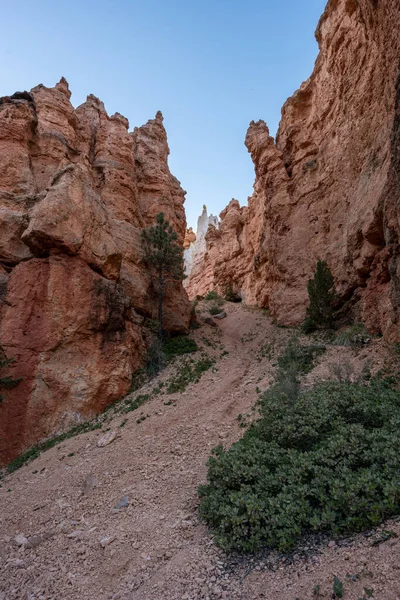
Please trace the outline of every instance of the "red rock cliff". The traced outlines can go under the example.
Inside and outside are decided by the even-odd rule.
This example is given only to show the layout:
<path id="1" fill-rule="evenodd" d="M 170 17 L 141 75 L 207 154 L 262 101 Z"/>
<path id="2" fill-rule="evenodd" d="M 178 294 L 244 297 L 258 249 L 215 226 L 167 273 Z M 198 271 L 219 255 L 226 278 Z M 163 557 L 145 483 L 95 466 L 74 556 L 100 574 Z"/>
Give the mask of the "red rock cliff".
<path id="1" fill-rule="evenodd" d="M 187 288 L 190 296 L 196 295 L 200 271 L 213 272 L 214 286 L 221 289 L 230 284 L 241 293 L 246 302 L 269 308 L 280 323 L 297 324 L 303 320 L 307 303 L 307 282 L 313 272 L 318 257 L 326 259 L 333 272 L 343 308 L 351 310 L 356 318 L 361 318 L 372 332 L 382 332 L 390 341 L 400 341 L 400 258 L 399 247 L 400 159 L 400 87 L 399 70 L 400 48 L 400 3 L 396 0 L 330 0 L 319 23 L 316 34 L 320 49 L 313 74 L 284 105 L 276 144 L 264 122 L 251 123 L 245 140 L 255 166 L 254 192 L 247 207 L 240 208 L 237 202 L 231 202 L 223 212 L 219 229 L 210 229 L 206 237 L 208 243 L 203 262 L 191 275 Z"/>
<path id="2" fill-rule="evenodd" d="M 109 117 L 102 102 L 93 96 L 75 110 L 72 106 L 67 82 L 63 79 L 53 88 L 39 87 L 0 100 L 0 283 L 1 309 L 0 342 L 7 354 L 15 359 L 14 375 L 23 378 L 16 389 L 8 391 L 0 409 L 0 458 L 5 462 L 30 444 L 71 424 L 88 418 L 128 391 L 133 371 L 141 365 L 145 351 L 141 325 L 144 316 L 152 316 L 151 283 L 143 263 L 140 239 L 141 230 L 152 223 L 156 214 L 162 210 L 176 229 L 182 245 L 185 233 L 184 192 L 167 167 L 169 150 L 161 112 L 145 125 L 129 133 L 127 120 L 118 113 Z M 181 286 L 173 290 L 166 302 L 165 327 L 174 331 L 186 331 L 191 307 Z"/>

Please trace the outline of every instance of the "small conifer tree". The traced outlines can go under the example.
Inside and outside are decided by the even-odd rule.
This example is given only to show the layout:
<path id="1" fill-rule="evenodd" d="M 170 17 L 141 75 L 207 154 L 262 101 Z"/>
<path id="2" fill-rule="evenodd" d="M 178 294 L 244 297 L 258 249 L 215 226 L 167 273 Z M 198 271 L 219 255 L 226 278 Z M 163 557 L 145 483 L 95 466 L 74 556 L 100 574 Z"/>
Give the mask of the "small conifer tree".
<path id="1" fill-rule="evenodd" d="M 335 297 L 334 279 L 328 265 L 325 261 L 318 259 L 314 276 L 308 283 L 309 305 L 307 309 L 307 315 L 303 327 L 307 333 L 320 329 L 329 328 L 333 326 L 333 304 Z"/>
<path id="2" fill-rule="evenodd" d="M 166 219 L 163 212 L 156 215 L 156 224 L 142 231 L 142 242 L 144 250 L 145 261 L 153 276 L 156 283 L 156 288 L 158 299 L 158 337 L 162 341 L 163 333 L 163 301 L 168 285 L 174 282 L 178 282 L 184 280 L 183 248 L 177 244 L 177 233 Z"/>

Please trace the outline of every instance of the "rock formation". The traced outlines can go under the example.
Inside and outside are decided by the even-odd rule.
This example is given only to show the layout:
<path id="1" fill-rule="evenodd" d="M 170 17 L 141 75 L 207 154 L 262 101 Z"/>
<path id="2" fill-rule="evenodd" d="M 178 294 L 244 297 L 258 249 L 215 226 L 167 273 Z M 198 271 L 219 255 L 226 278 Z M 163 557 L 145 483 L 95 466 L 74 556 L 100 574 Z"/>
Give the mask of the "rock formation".
<path id="1" fill-rule="evenodd" d="M 212 269 L 203 268 L 207 264 L 207 245 L 205 237 L 209 229 L 218 229 L 219 224 L 218 217 L 212 215 L 208 216 L 207 208 L 204 204 L 202 213 L 198 219 L 195 238 L 184 252 L 185 268 L 185 273 L 188 278 L 183 281 L 184 288 L 188 287 L 197 291 L 191 296 L 203 295 L 213 288 L 213 274 Z"/>
<path id="2" fill-rule="evenodd" d="M 129 134 L 127 119 L 117 113 L 109 118 L 102 102 L 93 96 L 75 110 L 72 106 L 67 82 L 63 78 L 53 89 L 40 85 L 30 91 L 0 99 L 0 292 L 1 308 L 0 343 L 7 355 L 16 359 L 11 374 L 23 378 L 17 388 L 8 391 L 0 409 L 0 458 L 7 461 L 30 444 L 67 426 L 90 417 L 128 391 L 132 374 L 142 363 L 145 350 L 142 324 L 145 317 L 154 317 L 156 305 L 153 301 L 151 281 L 143 263 L 140 237 L 142 229 L 150 225 L 158 212 L 163 211 L 178 233 L 182 245 L 187 224 L 183 206 L 185 193 L 168 169 L 169 150 L 161 113 Z M 166 298 L 165 327 L 173 331 L 187 331 L 191 306 L 180 285 Z"/>
<path id="3" fill-rule="evenodd" d="M 334 275 L 339 296 L 338 307 L 364 322 L 372 333 L 382 332 L 388 340 L 400 342 L 400 262 L 399 239 L 400 161 L 400 36 L 400 5 L 398 0 L 329 0 L 316 32 L 320 50 L 312 75 L 284 105 L 276 143 L 264 122 L 251 123 L 245 140 L 255 166 L 254 192 L 245 208 L 233 200 L 222 213 L 219 230 L 210 229 L 206 236 L 206 247 L 201 265 L 197 265 L 186 285 L 190 297 L 201 292 L 201 271 L 220 290 L 229 283 L 248 303 L 270 308 L 271 314 L 282 324 L 298 324 L 303 320 L 307 301 L 307 281 L 313 273 L 318 256 L 328 261 Z"/>

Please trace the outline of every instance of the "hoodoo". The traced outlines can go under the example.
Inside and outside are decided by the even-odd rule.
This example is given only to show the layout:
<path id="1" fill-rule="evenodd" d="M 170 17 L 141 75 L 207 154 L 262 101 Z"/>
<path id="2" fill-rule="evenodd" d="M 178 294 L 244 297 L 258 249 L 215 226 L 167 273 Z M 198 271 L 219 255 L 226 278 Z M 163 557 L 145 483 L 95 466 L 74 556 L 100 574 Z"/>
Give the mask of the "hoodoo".
<path id="1" fill-rule="evenodd" d="M 185 193 L 168 168 L 169 150 L 161 112 L 145 125 L 128 132 L 128 120 L 118 113 L 109 117 L 101 101 L 91 95 L 76 109 L 72 106 L 67 81 L 63 78 L 53 89 L 40 85 L 30 91 L 0 99 L 0 233 L 1 303 L 0 343 L 7 355 L 16 359 L 11 373 L 23 379 L 0 405 L 0 456 L 3 461 L 10 459 L 27 446 L 73 423 L 77 423 L 93 415 L 128 391 L 132 374 L 142 363 L 144 354 L 143 319 L 153 316 L 150 277 L 144 265 L 140 240 L 141 230 L 153 223 L 155 215 L 162 210 L 178 233 L 182 246 L 187 225 L 183 206 Z M 172 331 L 187 331 L 190 307 L 185 290 L 180 286 L 170 290 L 165 302 L 165 327 Z"/>
<path id="2" fill-rule="evenodd" d="M 255 166 L 254 191 L 246 208 L 233 200 L 222 213 L 219 228 L 208 228 L 202 257 L 197 256 L 186 285 L 190 298 L 202 293 L 203 273 L 220 292 L 229 285 L 248 303 L 268 308 L 278 322 L 289 325 L 298 324 L 304 319 L 307 302 L 307 282 L 313 272 L 318 257 L 327 261 L 334 275 L 339 298 L 338 307 L 364 323 L 372 333 L 381 333 L 391 342 L 400 342 L 400 264 L 399 241 L 400 161 L 400 36 L 400 6 L 397 0 L 330 0 L 318 24 L 316 36 L 320 49 L 313 74 L 284 105 L 276 142 L 270 135 L 267 125 L 262 121 L 250 123 L 245 142 Z"/>

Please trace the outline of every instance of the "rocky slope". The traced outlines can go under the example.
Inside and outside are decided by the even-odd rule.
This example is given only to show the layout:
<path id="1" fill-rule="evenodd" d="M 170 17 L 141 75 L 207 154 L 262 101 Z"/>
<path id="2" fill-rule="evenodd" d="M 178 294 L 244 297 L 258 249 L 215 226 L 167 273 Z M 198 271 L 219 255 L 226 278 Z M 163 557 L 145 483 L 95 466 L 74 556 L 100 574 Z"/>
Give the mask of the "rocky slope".
<path id="1" fill-rule="evenodd" d="M 206 236 L 207 245 L 202 258 L 194 267 L 186 287 L 191 297 L 201 292 L 202 272 L 221 290 L 230 283 L 248 303 L 270 308 L 271 314 L 282 324 L 295 324 L 303 321 L 307 299 L 306 283 L 313 273 L 318 256 L 327 260 L 334 274 L 340 299 L 339 306 L 364 322 L 373 333 L 382 332 L 391 342 L 400 341 L 400 265 L 399 242 L 400 150 L 400 82 L 399 69 L 400 47 L 400 5 L 397 0 L 329 0 L 316 32 L 320 52 L 312 75 L 284 105 L 276 143 L 263 121 L 251 123 L 245 140 L 255 166 L 254 192 L 246 208 L 234 201 L 221 213 L 220 229 L 210 228 Z"/>
<path id="2" fill-rule="evenodd" d="M 153 297 L 150 278 L 144 267 L 140 239 L 141 230 L 152 223 L 156 214 L 162 210 L 176 229 L 182 245 L 186 228 L 183 204 L 185 193 L 168 169 L 169 150 L 161 113 L 142 127 L 129 132 L 127 119 L 117 113 L 109 117 L 101 101 L 93 96 L 76 109 L 72 106 L 67 82 L 63 79 L 52 89 L 39 84 L 33 90 L 0 99 L 0 246 L 1 310 L 0 343 L 8 356 L 16 359 L 12 373 L 23 380 L 0 405 L 0 461 L 12 458 L 23 448 L 73 422 L 79 422 L 117 399 L 129 389 L 132 372 L 141 365 L 144 353 L 143 318 L 152 316 Z M 171 290 L 166 302 L 166 328 L 176 331 L 186 331 L 191 307 L 182 287 Z"/>
<path id="3" fill-rule="evenodd" d="M 179 360 L 134 395 L 147 393 L 152 397 L 136 411 L 109 416 L 102 430 L 118 435 L 111 444 L 99 447 L 104 432 L 92 431 L 64 441 L 5 478 L 0 489 L 0 598 L 6 600 L 75 599 L 120 600 L 313 600 L 318 596 L 314 590 L 320 587 L 320 599 L 331 600 L 335 575 L 344 583 L 345 600 L 366 599 L 365 588 L 373 591 L 373 597 L 380 600 L 395 600 L 400 597 L 400 536 L 400 521 L 385 522 L 381 528 L 393 534 L 374 544 L 379 535 L 370 533 L 333 540 L 307 537 L 289 556 L 267 550 L 255 556 L 228 556 L 216 548 L 211 535 L 198 517 L 198 486 L 205 483 L 210 450 L 219 444 L 228 447 L 243 435 L 239 414 L 247 421 L 253 417 L 259 389 L 265 390 L 274 379 L 276 359 L 294 332 L 276 327 L 266 313 L 227 302 L 224 307 L 228 316 L 214 328 L 205 325 L 191 334 L 204 351 L 215 360 L 214 368 L 205 372 L 198 383 L 192 383 L 181 393 L 165 394 L 169 381 L 181 371 Z M 366 365 L 373 365 L 373 371 L 382 368 L 390 354 L 383 339 L 375 339 L 362 348 L 330 346 L 307 377 L 309 382 L 332 378 L 333 368 L 341 364 L 351 365 L 356 378 Z M 264 351 L 266 339 L 272 352 L 269 357 Z M 199 312 L 208 308 L 199 303 Z"/>

